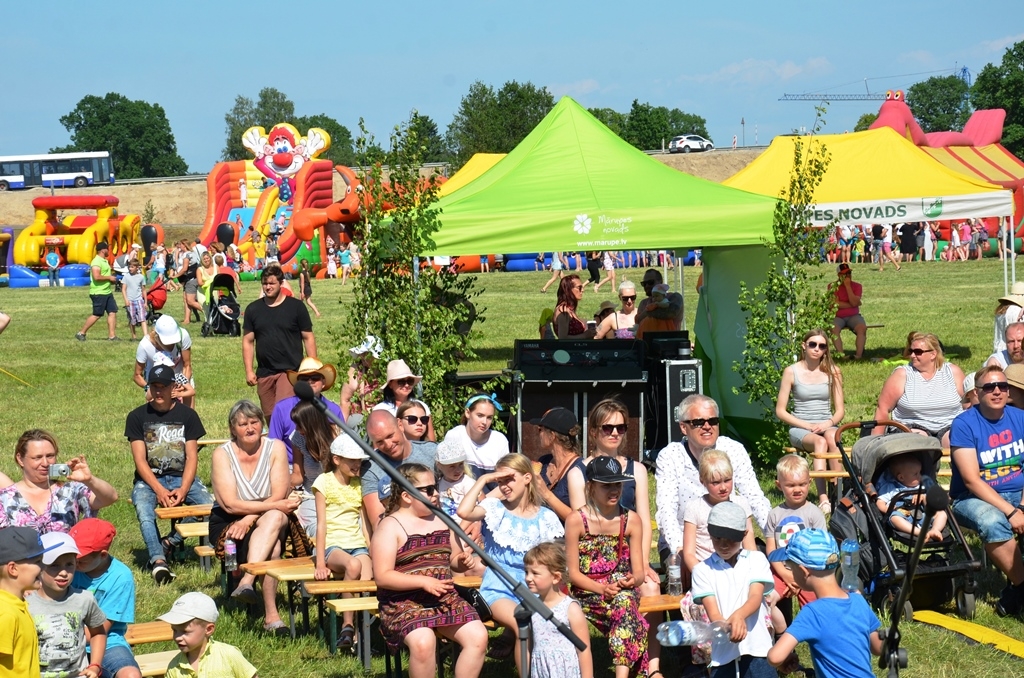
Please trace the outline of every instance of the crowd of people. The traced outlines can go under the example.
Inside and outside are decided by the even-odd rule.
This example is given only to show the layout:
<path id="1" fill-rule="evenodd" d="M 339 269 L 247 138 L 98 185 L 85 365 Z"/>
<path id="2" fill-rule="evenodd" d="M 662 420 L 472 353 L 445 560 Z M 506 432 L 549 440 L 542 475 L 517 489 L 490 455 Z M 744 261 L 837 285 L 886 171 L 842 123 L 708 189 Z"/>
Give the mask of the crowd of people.
<path id="1" fill-rule="evenodd" d="M 685 592 L 680 606 L 685 619 L 724 624 L 731 642 L 695 645 L 689 660 L 716 675 L 772 676 L 795 668 L 795 645 L 806 641 L 821 675 L 871 675 L 870 653 L 880 653 L 879 622 L 860 595 L 847 593 L 837 584 L 838 546 L 826 527 L 832 509 L 825 481 L 818 482 L 812 499 L 808 457 L 787 453 L 778 462 L 775 481 L 784 501 L 772 508 L 742 443 L 722 435 L 719 405 L 706 395 L 687 396 L 674 410 L 683 438 L 658 451 L 655 502 L 649 502 L 648 471 L 625 445 L 630 413 L 616 398 L 601 400 L 587 412 L 588 458 L 581 457 L 583 427 L 573 411 L 555 407 L 529 423 L 538 428 L 538 447 L 519 455 L 492 424 L 503 406 L 493 394 L 477 393 L 464 402 L 462 423 L 448 431 L 436 430 L 419 376 L 401 358 L 378 364 L 387 347 L 373 335 L 349 350 L 355 362 L 346 375 L 320 360 L 307 304 L 284 293 L 284 272 L 273 261 L 263 267 L 260 297 L 245 308 L 241 351 L 247 385 L 256 387 L 258 403 L 242 398 L 225 414 L 230 440 L 212 451 L 209 484 L 199 477 L 199 444 L 207 430 L 194 408 L 190 336 L 169 316 L 162 316 L 140 340 L 131 379 L 145 391 L 137 407 L 126 413 L 124 435 L 136 469 L 131 495 L 152 578 L 159 586 L 173 583 L 172 558 L 181 538 L 159 535 L 156 508 L 213 503 L 208 534 L 219 558 L 231 550 L 239 565 L 282 558 L 286 550 L 312 553 L 316 579 L 375 580 L 383 635 L 390 650 L 408 649 L 411 677 L 435 676 L 437 633 L 460 646 L 454 675 L 478 676 L 486 656 L 513 657 L 520 670 L 516 594 L 432 509 L 445 510 L 505 570 L 541 598 L 588 646 L 578 651 L 549 622 L 535 616 L 529 663 L 537 677 L 593 676 L 588 622 L 606 637 L 616 677 L 661 675 L 662 651 L 655 632 L 662 614 L 640 614 L 641 598 L 661 593 L 660 576 L 648 557 L 656 521 L 660 564 L 678 559 Z M 118 491 L 93 473 L 83 455 L 62 463 L 54 435 L 32 429 L 19 437 L 14 456 L 22 478 L 0 477 L 0 628 L 17 640 L 0 645 L 0 676 L 6 662 L 19 677 L 57 670 L 92 677 L 134 678 L 141 674 L 123 634 L 136 617 L 133 570 L 109 554 L 117 530 L 96 514 L 117 500 Z M 1024 565 L 1017 539 L 1024 527 L 1024 322 L 1024 287 L 998 301 L 993 355 L 969 375 L 947 360 L 938 336 L 920 331 L 909 333 L 900 364 L 879 388 L 875 420 L 891 419 L 952 449 L 952 513 L 962 526 L 979 534 L 989 558 L 1007 578 L 994 610 L 1002 616 L 1024 613 Z M 833 333 L 818 328 L 803 335 L 799 360 L 783 370 L 775 411 L 795 446 L 823 469 L 845 415 L 842 372 L 832 353 Z M 558 337 L 624 336 L 670 327 L 682 306 L 651 268 L 640 283 L 647 295 L 639 304 L 632 282 L 619 285 L 620 303 L 589 329 L 574 313 L 584 286 L 577 276 L 562 277 L 552 331 Z M 183 675 L 213 655 L 236 675 L 251 678 L 257 671 L 235 649 L 211 640 L 219 614 L 216 601 L 192 591 L 159 618 L 171 623 L 180 652 L 167 675 Z M 232 600 L 263 607 L 263 629 L 270 634 L 288 633 L 277 607 L 277 581 L 236 571 L 228 595 Z M 881 503 L 898 491 L 927 485 L 919 464 L 894 459 L 879 490 Z M 490 641 L 477 609 L 453 583 L 457 573 L 483 577 L 478 594 L 505 635 Z M 365 428 L 366 441 L 392 468 L 383 468 L 326 417 L 316 401 L 338 417 Z M 341 649 L 361 643 L 350 612 L 342 617 Z M 857 310 L 862 290 L 845 282 L 842 264 L 839 279 L 850 308 Z M 897 511 L 892 527 L 913 535 L 918 526 Z M 794 597 L 804 606 L 792 623 L 782 609 Z M 427 502 L 391 481 L 399 472 Z M 309 385 L 314 403 L 294 395 L 299 381 Z M 941 539 L 944 525 L 937 521 L 926 538 Z M 765 538 L 764 552 L 755 544 L 755 523 Z M 196 279 L 208 264 L 200 254 Z M 339 403 L 328 395 L 340 383 Z"/>
<path id="2" fill-rule="evenodd" d="M 989 232 L 983 219 L 966 219 L 951 223 L 948 230 L 948 240 L 940 253 L 940 224 L 936 222 L 883 223 L 870 225 L 839 224 L 829 235 L 830 246 L 826 258 L 830 263 L 858 263 L 877 264 L 881 272 L 887 260 L 899 271 L 901 263 L 916 261 L 964 261 L 981 258 L 992 246 Z M 1006 245 L 1002 221 L 996 236 L 996 250 L 1000 259 L 1017 256 Z"/>

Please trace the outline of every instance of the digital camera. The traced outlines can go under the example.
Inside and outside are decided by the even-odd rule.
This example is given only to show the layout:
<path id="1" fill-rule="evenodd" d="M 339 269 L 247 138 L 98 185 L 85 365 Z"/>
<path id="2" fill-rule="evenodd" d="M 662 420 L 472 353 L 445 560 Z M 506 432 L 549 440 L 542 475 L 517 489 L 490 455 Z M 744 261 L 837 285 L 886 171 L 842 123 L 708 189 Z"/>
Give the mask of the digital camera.
<path id="1" fill-rule="evenodd" d="M 48 468 L 48 477 L 50 481 L 61 482 L 67 482 L 70 475 L 70 467 L 66 464 L 51 464 Z"/>

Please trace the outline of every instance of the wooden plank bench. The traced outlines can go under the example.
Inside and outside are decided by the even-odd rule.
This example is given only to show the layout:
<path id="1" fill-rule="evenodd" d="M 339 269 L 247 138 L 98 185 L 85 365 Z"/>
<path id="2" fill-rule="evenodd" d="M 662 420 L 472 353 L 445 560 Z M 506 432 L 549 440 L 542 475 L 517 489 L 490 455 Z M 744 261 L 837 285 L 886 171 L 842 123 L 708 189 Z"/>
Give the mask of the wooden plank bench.
<path id="1" fill-rule="evenodd" d="M 212 511 L 213 504 L 201 504 L 199 505 L 182 505 L 171 507 L 156 507 L 155 512 L 156 516 L 161 519 L 176 521 L 186 518 L 204 518 L 209 516 Z"/>
<path id="2" fill-rule="evenodd" d="M 164 676 L 170 662 L 178 654 L 178 650 L 161 651 L 134 656 L 140 668 L 141 675 L 144 677 L 155 677 Z"/>
<path id="3" fill-rule="evenodd" d="M 153 621 L 151 622 L 137 623 L 129 624 L 124 637 L 127 643 L 131 646 L 142 644 L 158 642 L 166 642 L 174 640 L 171 625 L 163 621 Z"/>
<path id="4" fill-rule="evenodd" d="M 199 538 L 201 547 L 209 547 L 209 523 L 205 521 L 201 522 L 193 522 L 187 523 L 179 522 L 174 525 L 174 530 L 184 539 Z M 201 566 L 204 571 L 210 571 L 212 563 L 212 559 L 208 556 L 204 557 L 197 548 L 196 552 L 200 559 Z"/>

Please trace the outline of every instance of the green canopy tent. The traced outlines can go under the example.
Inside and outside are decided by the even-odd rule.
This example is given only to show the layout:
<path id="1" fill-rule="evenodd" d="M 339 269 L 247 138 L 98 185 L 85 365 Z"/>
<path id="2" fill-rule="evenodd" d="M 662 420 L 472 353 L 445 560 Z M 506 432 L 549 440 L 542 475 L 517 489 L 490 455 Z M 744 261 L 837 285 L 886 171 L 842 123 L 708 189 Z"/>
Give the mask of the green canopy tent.
<path id="1" fill-rule="evenodd" d="M 739 382 L 731 363 L 740 357 L 744 345 L 745 323 L 737 305 L 736 285 L 741 278 L 751 286 L 761 282 L 768 263 L 762 240 L 771 237 L 775 199 L 731 188 L 679 172 L 629 145 L 570 98 L 565 96 L 514 150 L 474 181 L 439 200 L 441 229 L 434 234 L 435 250 L 424 254 L 462 255 L 553 251 L 704 248 L 705 286 L 697 311 L 697 338 L 710 363 L 709 394 L 719 402 L 733 427 L 742 429 L 759 419 L 762 411 L 731 391 Z"/>

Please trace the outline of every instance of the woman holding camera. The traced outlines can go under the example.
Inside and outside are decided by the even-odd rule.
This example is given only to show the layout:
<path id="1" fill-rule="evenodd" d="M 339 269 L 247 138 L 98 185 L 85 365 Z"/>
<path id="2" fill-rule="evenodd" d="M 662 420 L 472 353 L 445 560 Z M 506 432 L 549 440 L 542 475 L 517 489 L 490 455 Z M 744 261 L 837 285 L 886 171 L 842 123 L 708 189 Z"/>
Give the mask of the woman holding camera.
<path id="1" fill-rule="evenodd" d="M 65 464 L 57 464 L 58 446 L 54 437 L 46 431 L 34 429 L 22 434 L 15 447 L 15 460 L 22 471 L 22 480 L 0 490 L 0 528 L 10 526 L 32 527 L 42 534 L 50 532 L 68 532 L 79 520 L 93 516 L 101 509 L 117 501 L 117 492 L 110 484 L 93 476 L 83 455 L 72 459 Z"/>

